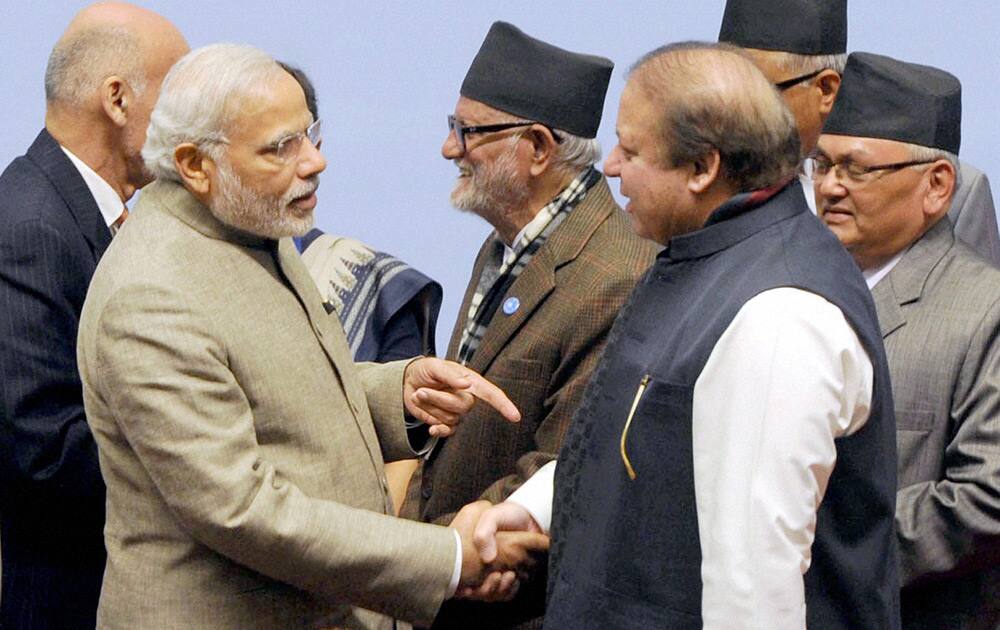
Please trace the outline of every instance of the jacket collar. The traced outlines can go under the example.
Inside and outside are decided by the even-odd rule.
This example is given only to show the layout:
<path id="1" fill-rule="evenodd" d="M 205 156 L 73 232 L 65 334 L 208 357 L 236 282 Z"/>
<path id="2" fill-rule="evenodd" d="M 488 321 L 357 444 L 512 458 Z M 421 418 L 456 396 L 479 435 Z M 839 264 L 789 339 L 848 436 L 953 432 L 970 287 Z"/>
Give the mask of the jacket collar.
<path id="1" fill-rule="evenodd" d="M 79 171 L 48 131 L 43 128 L 27 152 L 26 157 L 38 167 L 47 178 L 68 207 L 83 236 L 88 243 L 96 261 L 101 257 L 111 241 L 111 233 L 90 190 Z"/>
<path id="2" fill-rule="evenodd" d="M 743 194 L 735 196 L 713 211 L 704 227 L 693 232 L 672 238 L 659 257 L 677 261 L 704 257 L 725 250 L 774 224 L 809 210 L 799 181 L 794 177 L 787 185 L 761 202 L 754 202 L 751 195 Z"/>
<path id="3" fill-rule="evenodd" d="M 275 240 L 253 235 L 229 226 L 218 219 L 181 184 L 170 180 L 158 180 L 144 189 L 140 206 L 136 208 L 141 212 L 142 205 L 153 203 L 164 211 L 174 216 L 182 222 L 203 235 L 212 239 L 229 241 L 241 245 L 261 249 L 270 249 L 275 247 Z"/>
<path id="4" fill-rule="evenodd" d="M 507 294 L 518 299 L 520 305 L 510 316 L 498 309 L 469 364 L 470 367 L 480 372 L 487 370 L 499 353 L 555 287 L 555 273 L 557 269 L 577 258 L 594 233 L 617 208 L 610 191 L 606 178 L 602 175 L 579 204 L 556 229 L 511 286 Z M 475 291 L 474 281 L 467 290 L 449 346 L 448 357 L 456 356 L 470 301 Z M 486 257 L 481 253 L 472 272 L 472 278 L 479 278 Z"/>
<path id="5" fill-rule="evenodd" d="M 872 295 L 876 306 L 881 332 L 884 338 L 907 322 L 902 306 L 918 301 L 922 295 L 930 275 L 954 244 L 955 238 L 950 220 L 945 216 L 910 247 L 889 274 L 872 288 Z"/>

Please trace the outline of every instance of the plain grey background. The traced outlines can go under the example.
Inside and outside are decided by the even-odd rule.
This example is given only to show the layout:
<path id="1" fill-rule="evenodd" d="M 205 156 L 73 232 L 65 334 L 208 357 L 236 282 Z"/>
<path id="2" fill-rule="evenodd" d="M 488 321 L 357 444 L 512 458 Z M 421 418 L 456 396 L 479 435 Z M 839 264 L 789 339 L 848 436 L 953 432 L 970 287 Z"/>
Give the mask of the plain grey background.
<path id="1" fill-rule="evenodd" d="M 607 56 L 616 62 L 599 137 L 606 152 L 613 146 L 616 111 L 627 67 L 644 53 L 666 42 L 690 39 L 716 40 L 725 0 L 601 2 L 537 1 L 480 2 L 449 0 L 422 2 L 391 1 L 363 3 L 311 0 L 160 0 L 139 2 L 173 20 L 194 47 L 221 41 L 249 43 L 307 70 L 317 87 L 324 126 L 323 150 L 329 162 L 320 187 L 317 225 L 326 231 L 352 236 L 400 257 L 441 282 L 446 293 L 438 327 L 438 348 L 444 351 L 477 249 L 490 229 L 481 219 L 451 209 L 448 198 L 457 170 L 439 155 L 446 133 L 446 114 L 452 112 L 462 79 L 490 24 L 497 19 L 510 21 L 532 35 L 567 49 Z M 957 75 L 964 85 L 963 157 L 994 177 L 1000 177 L 1000 161 L 993 152 L 1000 139 L 995 81 L 1000 27 L 1000 4 L 987 0 L 852 0 L 849 9 L 849 50 L 865 50 L 940 67 Z M 0 94 L 3 102 L 0 147 L 2 166 L 25 151 L 44 122 L 43 73 L 50 49 L 83 1 L 0 2 Z"/>

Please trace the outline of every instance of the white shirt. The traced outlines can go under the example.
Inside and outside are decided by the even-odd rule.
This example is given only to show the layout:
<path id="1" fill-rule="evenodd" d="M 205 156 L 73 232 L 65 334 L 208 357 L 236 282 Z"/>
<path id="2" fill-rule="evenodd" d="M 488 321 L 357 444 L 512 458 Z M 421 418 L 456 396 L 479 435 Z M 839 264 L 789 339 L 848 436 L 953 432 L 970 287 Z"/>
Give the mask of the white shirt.
<path id="1" fill-rule="evenodd" d="M 813 214 L 816 215 L 817 213 L 816 199 L 813 179 L 805 173 L 800 173 L 798 177 L 803 189 L 806 202 Z"/>
<path id="2" fill-rule="evenodd" d="M 899 252 L 892 258 L 882 266 L 872 269 L 865 270 L 862 272 L 867 285 L 870 290 L 874 288 L 896 265 L 901 259 L 906 250 Z"/>
<path id="3" fill-rule="evenodd" d="M 124 204 L 121 198 L 111 185 L 86 164 L 65 147 L 60 147 L 77 169 L 83 178 L 95 201 L 107 226 L 109 227 L 117 221 L 123 212 Z"/>
<path id="4" fill-rule="evenodd" d="M 809 568 L 818 510 L 836 461 L 835 438 L 852 434 L 866 423 L 870 410 L 873 382 L 873 367 L 859 339 L 838 308 L 820 296 L 795 288 L 777 288 L 762 293 L 745 303 L 717 343 L 695 384 L 692 413 L 694 480 L 702 560 L 702 614 L 705 629 L 757 628 L 762 629 L 805 628 L 805 599 L 803 575 Z M 525 507 L 545 531 L 550 530 L 555 461 L 542 468 L 508 499 Z"/>

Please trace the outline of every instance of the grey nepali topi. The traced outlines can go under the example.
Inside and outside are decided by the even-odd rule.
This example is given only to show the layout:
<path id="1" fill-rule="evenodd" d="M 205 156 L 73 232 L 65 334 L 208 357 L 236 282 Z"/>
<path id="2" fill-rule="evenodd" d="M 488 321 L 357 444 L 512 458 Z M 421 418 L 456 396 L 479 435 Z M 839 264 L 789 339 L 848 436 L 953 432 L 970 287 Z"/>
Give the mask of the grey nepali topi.
<path id="1" fill-rule="evenodd" d="M 825 55 L 844 54 L 847 49 L 847 0 L 727 0 L 719 35 L 719 41 L 745 48 L 787 52 L 804 55 Z"/>
<path id="2" fill-rule="evenodd" d="M 586 138 L 594 138 L 600 124 L 606 92 L 614 64 L 609 59 L 567 51 L 529 36 L 511 24 L 498 21 L 493 23 L 469 69 L 460 90 L 462 96 L 478 101 L 505 112 Z"/>
<path id="3" fill-rule="evenodd" d="M 849 56 L 835 104 L 823 128 L 823 133 L 828 134 L 888 139 L 942 150 L 958 155 L 961 139 L 961 84 L 955 76 L 937 68 L 900 61 L 886 56 L 859 52 Z"/>

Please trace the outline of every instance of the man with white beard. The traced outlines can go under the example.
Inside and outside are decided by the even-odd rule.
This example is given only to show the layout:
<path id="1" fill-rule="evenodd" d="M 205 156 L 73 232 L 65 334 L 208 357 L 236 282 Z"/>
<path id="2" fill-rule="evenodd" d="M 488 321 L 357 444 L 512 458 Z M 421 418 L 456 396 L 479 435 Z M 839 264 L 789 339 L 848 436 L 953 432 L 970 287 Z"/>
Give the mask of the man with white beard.
<path id="1" fill-rule="evenodd" d="M 393 618 L 428 624 L 445 598 L 485 579 L 510 583 L 528 548 L 543 549 L 547 538 L 511 540 L 510 555 L 489 578 L 470 541 L 475 506 L 457 516 L 453 530 L 393 518 L 382 461 L 412 457 L 428 436 L 445 436 L 479 397 L 512 421 L 519 414 L 501 392 L 467 368 L 433 358 L 355 366 L 337 318 L 329 316 L 290 238 L 311 229 L 319 174 L 327 164 L 319 150 L 319 121 L 313 120 L 298 83 L 267 54 L 247 46 L 215 45 L 196 50 L 180 60 L 167 76 L 151 119 L 142 157 L 156 178 L 98 266 L 81 315 L 78 354 L 87 418 L 96 441 L 107 490 L 106 544 L 108 556 L 97 619 L 100 628 L 395 628 Z M 404 414 L 421 426 L 408 430 Z"/>
<path id="2" fill-rule="evenodd" d="M 592 166 L 601 156 L 596 137 L 613 64 L 608 59 L 566 51 L 527 35 L 509 23 L 494 22 L 463 82 L 442 150 L 443 158 L 454 161 L 460 173 L 450 200 L 457 208 L 477 214 L 494 227 L 477 257 L 446 356 L 475 369 L 504 389 L 522 412 L 522 422 L 517 427 L 482 407 L 465 414 L 461 428 L 432 451 L 411 482 L 400 515 L 445 525 L 463 505 L 477 500 L 502 501 L 540 467 L 555 457 L 618 311 L 637 280 L 655 257 L 655 245 L 636 236 L 610 193 L 605 177 Z M 545 585 L 523 589 L 519 601 L 482 612 L 480 603 L 454 602 L 445 605 L 434 627 L 508 627 L 540 615 Z"/>

